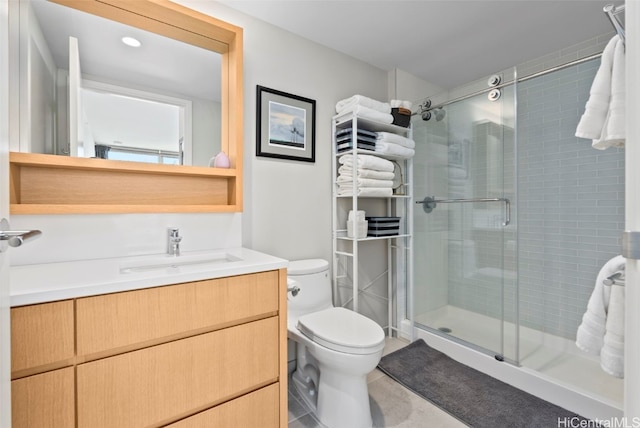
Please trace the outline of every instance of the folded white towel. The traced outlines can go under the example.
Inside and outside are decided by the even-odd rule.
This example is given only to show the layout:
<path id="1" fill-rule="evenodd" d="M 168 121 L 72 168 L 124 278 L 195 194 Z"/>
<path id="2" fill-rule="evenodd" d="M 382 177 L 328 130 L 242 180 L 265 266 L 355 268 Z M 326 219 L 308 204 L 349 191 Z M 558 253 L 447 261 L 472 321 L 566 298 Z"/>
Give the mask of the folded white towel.
<path id="1" fill-rule="evenodd" d="M 382 153 L 396 157 L 406 159 L 413 157 L 415 153 L 415 150 L 407 148 L 397 144 L 393 143 L 386 142 L 379 140 L 376 141 L 375 150 L 377 152 Z"/>
<path id="2" fill-rule="evenodd" d="M 390 101 L 390 106 L 393 108 L 403 108 L 411 110 L 412 106 L 412 102 L 411 101 L 403 100 L 397 100 L 395 99 Z"/>
<path id="3" fill-rule="evenodd" d="M 625 100 L 624 93 L 625 88 L 624 63 L 624 45 L 617 35 L 609 41 L 604 50 L 601 59 L 601 64 L 597 72 L 591 87 L 589 99 L 585 106 L 585 111 L 580 120 L 575 133 L 576 137 L 591 139 L 594 148 L 603 149 L 613 146 L 620 146 L 624 144 L 624 104 Z"/>
<path id="4" fill-rule="evenodd" d="M 616 348 L 615 341 L 620 338 L 615 331 L 620 327 L 618 321 L 622 307 L 617 303 L 612 306 L 610 300 L 612 286 L 606 286 L 602 283 L 606 278 L 612 275 L 616 272 L 623 270 L 625 266 L 626 259 L 621 256 L 616 256 L 611 259 L 602 267 L 597 276 L 594 289 L 588 302 L 587 309 L 578 328 L 576 338 L 576 344 L 578 348 L 586 352 L 598 355 L 603 348 L 605 335 L 607 332 L 608 317 L 612 317 L 611 328 L 614 335 L 610 335 L 611 341 L 611 345 L 607 348 L 605 360 L 613 360 L 609 355 Z M 619 299 L 617 296 L 614 300 Z"/>
<path id="5" fill-rule="evenodd" d="M 602 348 L 600 352 L 601 364 L 602 369 L 607 373 L 615 377 L 624 378 L 624 321 L 625 315 L 624 311 L 625 289 L 622 285 L 614 285 L 611 286 L 606 325 Z"/>
<path id="6" fill-rule="evenodd" d="M 347 111 L 351 111 L 352 108 L 359 105 L 384 113 L 391 113 L 391 107 L 389 103 L 378 101 L 368 97 L 361 95 L 354 95 L 352 97 L 338 101 L 336 105 L 336 111 L 338 114 Z"/>
<path id="7" fill-rule="evenodd" d="M 377 132 L 376 139 L 382 141 L 394 143 L 410 149 L 415 149 L 415 141 L 409 138 L 397 134 L 381 131 L 383 132 Z"/>
<path id="8" fill-rule="evenodd" d="M 393 186 L 393 181 L 389 180 L 383 180 L 367 178 L 356 178 L 356 183 L 357 187 L 390 188 Z M 353 187 L 353 178 L 340 175 L 337 179 L 338 186 L 342 188 Z"/>
<path id="9" fill-rule="evenodd" d="M 373 155 L 358 155 L 357 157 L 356 168 L 360 169 L 361 168 L 371 169 L 379 171 L 383 171 L 394 172 L 394 165 L 392 162 Z M 342 165 L 348 166 L 353 168 L 354 164 L 354 158 L 352 154 L 347 154 L 339 157 L 339 163 Z"/>
<path id="10" fill-rule="evenodd" d="M 364 118 L 386 124 L 391 124 L 393 121 L 393 116 L 389 113 L 384 113 L 374 109 L 359 105 L 357 105 L 350 108 L 343 110 L 338 114 L 346 114 L 351 113 L 356 116 L 360 118 Z"/>
<path id="11" fill-rule="evenodd" d="M 393 172 L 381 171 L 371 169 L 363 168 L 356 168 L 355 175 L 359 178 L 368 178 L 386 180 L 392 180 L 395 178 L 395 174 Z M 342 164 L 338 170 L 339 174 L 345 177 L 352 177 L 354 172 L 353 168 Z"/>
<path id="12" fill-rule="evenodd" d="M 365 187 L 363 188 L 357 188 L 356 192 L 358 196 L 363 197 L 368 197 L 366 196 L 375 197 L 387 197 L 393 195 L 393 188 L 379 188 Z M 338 195 L 343 196 L 353 196 L 353 191 L 352 187 L 347 187 L 345 188 L 338 188 Z"/>

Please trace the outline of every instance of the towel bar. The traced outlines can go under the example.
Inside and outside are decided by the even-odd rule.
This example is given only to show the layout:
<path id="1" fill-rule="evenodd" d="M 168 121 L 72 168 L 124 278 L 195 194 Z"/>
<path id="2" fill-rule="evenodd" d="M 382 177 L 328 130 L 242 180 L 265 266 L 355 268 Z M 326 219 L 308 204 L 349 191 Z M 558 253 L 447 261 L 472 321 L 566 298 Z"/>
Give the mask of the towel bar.
<path id="1" fill-rule="evenodd" d="M 624 272 L 620 271 L 611 275 L 604 280 L 603 279 L 603 284 L 607 286 L 617 285 L 622 286 L 624 287 L 626 283 L 625 281 L 625 277 Z"/>
<path id="2" fill-rule="evenodd" d="M 625 11 L 625 6 L 623 5 L 617 6 L 617 7 L 612 4 L 608 4 L 603 8 L 603 12 L 606 14 L 610 21 L 620 38 L 624 45 L 626 46 L 626 34 L 625 29 L 617 15 Z"/>

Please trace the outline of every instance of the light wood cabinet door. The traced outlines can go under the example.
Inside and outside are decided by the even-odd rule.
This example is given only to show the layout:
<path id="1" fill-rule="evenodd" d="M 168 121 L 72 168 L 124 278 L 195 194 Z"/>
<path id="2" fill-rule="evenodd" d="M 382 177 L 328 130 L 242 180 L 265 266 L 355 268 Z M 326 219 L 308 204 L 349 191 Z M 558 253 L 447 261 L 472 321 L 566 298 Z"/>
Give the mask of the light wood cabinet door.
<path id="1" fill-rule="evenodd" d="M 278 316 L 261 320 L 155 346 L 83 364 L 77 366 L 77 428 L 161 426 L 178 420 L 277 381 L 279 372 L 278 351 L 279 343 Z"/>
<path id="2" fill-rule="evenodd" d="M 12 428 L 75 428 L 75 404 L 74 381 L 74 367 L 70 367 L 31 376 L 12 381 Z"/>
<path id="3" fill-rule="evenodd" d="M 62 367 L 66 364 L 70 365 L 74 356 L 74 306 L 71 300 L 20 307 L 11 308 L 11 360 L 12 378 L 20 377 L 49 369 Z M 40 370 L 33 370 L 40 366 Z"/>
<path id="4" fill-rule="evenodd" d="M 78 356 L 94 359 L 118 352 L 123 352 L 225 327 L 278 314 L 278 270 L 258 273 L 113 294 L 78 299 L 76 303 L 77 329 L 77 348 Z"/>
<path id="5" fill-rule="evenodd" d="M 167 428 L 202 428 L 221 427 L 250 428 L 254 427 L 265 428 L 275 428 L 279 426 L 278 404 L 279 384 L 273 384 L 261 389 L 190 417 L 173 424 L 167 426 Z"/>

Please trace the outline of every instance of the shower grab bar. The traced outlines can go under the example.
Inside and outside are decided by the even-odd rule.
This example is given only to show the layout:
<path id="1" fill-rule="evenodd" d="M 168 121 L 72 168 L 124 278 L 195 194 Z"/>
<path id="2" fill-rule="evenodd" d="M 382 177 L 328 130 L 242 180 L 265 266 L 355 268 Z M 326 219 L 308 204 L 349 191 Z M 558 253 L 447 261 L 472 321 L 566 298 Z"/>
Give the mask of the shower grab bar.
<path id="1" fill-rule="evenodd" d="M 608 17 L 624 45 L 626 45 L 626 35 L 624 27 L 618 18 L 617 15 L 625 11 L 625 6 L 621 5 L 617 7 L 612 4 L 607 4 L 609 5 L 604 6 L 603 11 Z"/>
<path id="2" fill-rule="evenodd" d="M 436 207 L 438 203 L 464 203 L 487 202 L 505 202 L 505 219 L 502 225 L 507 227 L 510 223 L 511 215 L 511 204 L 509 198 L 485 198 L 463 199 L 435 199 L 435 197 L 431 197 L 427 196 L 421 201 L 417 201 L 414 203 L 423 205 L 423 209 L 425 213 L 429 213 Z"/>
<path id="3" fill-rule="evenodd" d="M 625 277 L 623 272 L 619 271 L 610 276 L 603 280 L 603 284 L 607 286 L 617 285 L 621 286 L 625 286 Z"/>

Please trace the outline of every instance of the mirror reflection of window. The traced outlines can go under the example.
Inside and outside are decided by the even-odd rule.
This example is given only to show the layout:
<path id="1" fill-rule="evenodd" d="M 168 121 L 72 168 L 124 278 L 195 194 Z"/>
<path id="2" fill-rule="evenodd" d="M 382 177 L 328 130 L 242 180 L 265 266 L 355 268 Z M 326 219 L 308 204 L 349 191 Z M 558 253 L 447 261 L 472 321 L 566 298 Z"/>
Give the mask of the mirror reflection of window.
<path id="1" fill-rule="evenodd" d="M 181 164 L 180 160 L 185 158 L 183 143 L 185 136 L 187 124 L 191 124 L 192 103 L 188 100 L 171 97 L 161 97 L 156 94 L 139 91 L 131 91 L 125 88 L 85 81 L 82 91 L 84 112 L 95 144 L 114 149 L 121 153 L 137 153 L 145 155 L 118 160 L 127 160 L 144 162 Z M 96 152 L 96 157 L 107 159 L 117 158 L 102 156 L 102 152 Z M 188 165 L 192 157 L 191 152 L 187 151 Z M 174 159 L 178 162 L 164 162 L 163 159 Z M 155 157 L 147 156 L 152 153 Z M 157 155 L 163 156 L 157 159 Z"/>
<path id="2" fill-rule="evenodd" d="M 43 153 L 69 154 L 69 121 L 67 88 L 68 70 L 68 37 L 78 38 L 82 77 L 84 113 L 88 122 L 79 124 L 85 133 L 88 129 L 93 134 L 82 136 L 87 141 L 93 140 L 96 145 L 118 146 L 121 154 L 127 147 L 132 154 L 127 160 L 160 163 L 183 163 L 187 165 L 207 166 L 210 158 L 221 150 L 221 115 L 220 94 L 221 56 L 217 53 L 43 0 L 21 1 L 20 14 L 26 14 L 30 19 L 20 19 L 20 44 L 30 46 L 31 58 L 53 58 L 54 67 L 33 67 L 34 59 L 20 65 L 21 76 L 27 69 L 38 70 L 42 75 L 29 77 L 32 95 L 41 85 L 37 82 L 54 81 L 54 90 L 32 96 L 41 100 L 39 105 L 30 102 L 31 129 L 26 142 L 21 141 L 19 150 Z M 84 85 L 88 81 L 154 94 L 160 97 L 180 99 L 191 103 L 191 111 L 182 113 L 176 131 L 164 131 L 166 119 L 162 117 L 151 119 L 128 115 L 129 121 L 109 126 L 113 129 L 127 130 L 125 136 L 105 135 L 103 119 L 95 116 L 96 109 L 87 105 Z M 155 131 L 145 137 L 135 138 L 129 136 L 144 132 L 131 127 L 138 122 Z M 126 36 L 133 37 L 142 43 L 138 48 L 125 45 L 121 39 Z M 140 150 L 155 150 L 153 156 Z M 92 150 L 77 150 L 83 152 L 94 154 Z M 171 139 L 171 148 L 164 144 Z M 112 119 L 119 112 L 111 112 Z M 156 137 L 161 132 L 164 138 Z"/>

